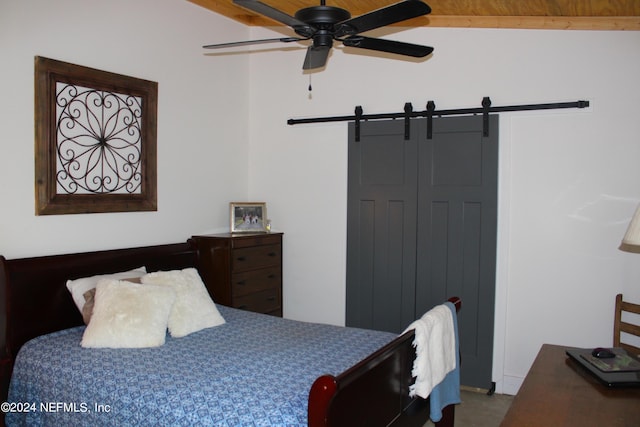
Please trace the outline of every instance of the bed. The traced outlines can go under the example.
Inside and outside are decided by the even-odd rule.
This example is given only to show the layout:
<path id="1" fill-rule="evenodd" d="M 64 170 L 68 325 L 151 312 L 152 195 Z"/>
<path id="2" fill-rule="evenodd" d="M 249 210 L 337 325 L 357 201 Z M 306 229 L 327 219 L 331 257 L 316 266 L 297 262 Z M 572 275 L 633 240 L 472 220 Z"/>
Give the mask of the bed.
<path id="1" fill-rule="evenodd" d="M 365 425 L 422 426 L 429 418 L 428 400 L 408 397 L 415 351 L 412 345 L 414 334 L 411 330 L 399 336 L 382 332 L 301 322 L 217 306 L 226 323 L 179 338 L 167 337 L 163 345 L 154 348 L 132 349 L 83 348 L 79 345 L 85 328 L 83 319 L 66 287 L 67 280 L 146 267 L 147 272 L 189 269 L 199 265 L 196 245 L 189 241 L 173 244 L 8 260 L 0 256 L 0 351 L 1 397 L 11 406 L 3 406 L 6 425 L 235 425 L 348 426 Z M 454 404 L 444 407 L 438 426 L 454 426 Z M 461 303 L 457 297 L 451 300 L 459 310 Z M 43 382 L 48 388 L 41 390 Z"/>

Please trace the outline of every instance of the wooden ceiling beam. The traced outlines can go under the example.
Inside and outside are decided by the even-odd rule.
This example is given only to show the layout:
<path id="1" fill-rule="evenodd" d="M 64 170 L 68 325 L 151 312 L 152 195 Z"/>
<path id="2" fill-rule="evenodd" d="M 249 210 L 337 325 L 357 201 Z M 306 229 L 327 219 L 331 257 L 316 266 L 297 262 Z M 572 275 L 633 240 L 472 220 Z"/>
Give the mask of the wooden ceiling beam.
<path id="1" fill-rule="evenodd" d="M 430 15 L 396 24 L 397 26 L 410 27 L 426 26 L 433 27 L 483 28 L 548 29 L 579 30 L 640 30 L 640 1 L 635 0 L 450 0 L 426 0 L 433 10 Z M 231 0 L 187 0 L 193 3 L 247 25 L 270 27 L 283 25 L 236 5 Z M 327 4 L 349 10 L 354 17 L 397 2 L 397 0 L 371 0 L 364 2 L 357 0 L 327 0 Z M 320 2 L 313 0 L 261 0 L 269 5 L 293 16 L 300 9 Z"/>
<path id="2" fill-rule="evenodd" d="M 431 16 L 425 26 L 434 27 L 479 28 L 531 29 L 564 30 L 615 30 L 640 31 L 640 17 L 585 17 L 537 16 Z"/>

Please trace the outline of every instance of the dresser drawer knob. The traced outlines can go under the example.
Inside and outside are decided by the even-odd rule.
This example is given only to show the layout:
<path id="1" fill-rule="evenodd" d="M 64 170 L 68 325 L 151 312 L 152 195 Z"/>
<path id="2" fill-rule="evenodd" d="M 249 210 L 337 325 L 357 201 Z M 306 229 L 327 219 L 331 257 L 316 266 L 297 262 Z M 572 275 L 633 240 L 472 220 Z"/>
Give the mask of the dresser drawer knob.
<path id="1" fill-rule="evenodd" d="M 245 261 L 246 259 L 246 257 L 242 256 L 235 258 L 239 261 Z"/>
<path id="2" fill-rule="evenodd" d="M 273 279 L 277 277 L 277 275 L 273 274 L 271 274 L 267 276 L 269 280 L 270 279 Z"/>
<path id="3" fill-rule="evenodd" d="M 241 285 L 242 286 L 246 284 L 246 281 L 245 280 L 241 280 L 236 282 L 237 285 Z"/>
<path id="4" fill-rule="evenodd" d="M 271 252 L 267 254 L 269 255 L 267 256 L 273 257 L 277 256 L 277 253 L 275 252 Z"/>

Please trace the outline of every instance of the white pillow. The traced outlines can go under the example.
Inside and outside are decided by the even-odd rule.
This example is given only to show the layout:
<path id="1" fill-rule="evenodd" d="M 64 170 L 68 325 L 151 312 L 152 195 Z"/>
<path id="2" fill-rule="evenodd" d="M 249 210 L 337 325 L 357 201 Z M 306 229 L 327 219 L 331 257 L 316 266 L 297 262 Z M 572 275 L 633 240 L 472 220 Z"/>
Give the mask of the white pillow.
<path id="1" fill-rule="evenodd" d="M 176 299 L 169 317 L 168 325 L 169 331 L 173 337 L 182 337 L 203 329 L 220 325 L 226 322 L 211 299 L 203 282 L 195 268 L 188 268 L 183 270 L 161 271 L 147 274 L 141 278 L 141 283 L 170 287 L 176 292 Z"/>
<path id="2" fill-rule="evenodd" d="M 100 348 L 134 348 L 155 347 L 163 345 L 165 341 L 169 314 L 175 300 L 175 292 L 167 287 L 138 284 L 130 282 L 107 279 L 101 279 L 96 286 L 95 303 L 91 319 L 84 332 L 81 343 L 81 347 Z"/>
<path id="3" fill-rule="evenodd" d="M 146 269 L 144 266 L 129 271 L 110 274 L 91 276 L 92 277 L 81 278 L 73 280 L 67 280 L 66 285 L 68 290 L 71 292 L 74 302 L 78 308 L 78 309 L 82 314 L 85 301 L 84 293 L 89 290 L 95 288 L 98 282 L 102 279 L 115 279 L 138 278 L 146 274 Z"/>

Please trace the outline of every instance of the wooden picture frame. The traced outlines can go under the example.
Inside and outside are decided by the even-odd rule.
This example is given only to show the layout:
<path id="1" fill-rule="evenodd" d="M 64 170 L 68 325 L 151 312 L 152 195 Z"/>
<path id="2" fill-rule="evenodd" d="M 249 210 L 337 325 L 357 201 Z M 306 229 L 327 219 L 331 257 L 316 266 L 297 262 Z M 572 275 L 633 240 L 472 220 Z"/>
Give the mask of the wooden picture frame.
<path id="1" fill-rule="evenodd" d="M 158 83 L 36 56 L 35 61 L 35 161 L 36 215 L 70 214 L 108 212 L 157 211 L 157 113 Z"/>
<path id="2" fill-rule="evenodd" d="M 262 202 L 230 202 L 230 223 L 231 233 L 253 233 L 268 232 L 267 225 L 267 210 L 266 203 Z"/>

